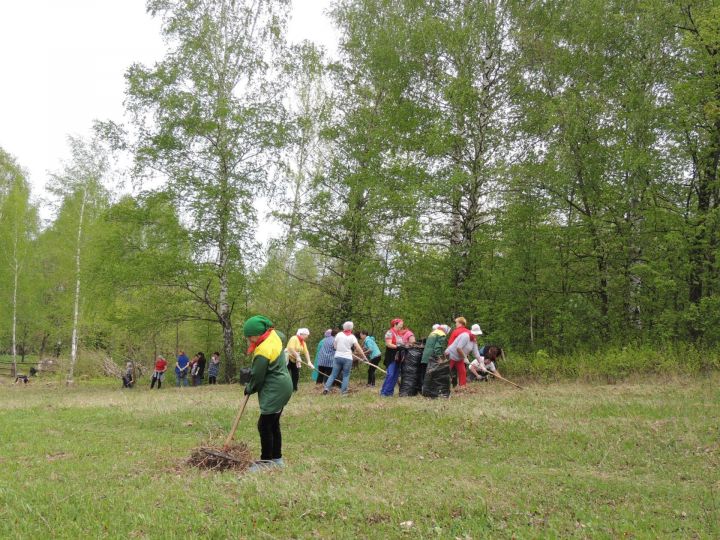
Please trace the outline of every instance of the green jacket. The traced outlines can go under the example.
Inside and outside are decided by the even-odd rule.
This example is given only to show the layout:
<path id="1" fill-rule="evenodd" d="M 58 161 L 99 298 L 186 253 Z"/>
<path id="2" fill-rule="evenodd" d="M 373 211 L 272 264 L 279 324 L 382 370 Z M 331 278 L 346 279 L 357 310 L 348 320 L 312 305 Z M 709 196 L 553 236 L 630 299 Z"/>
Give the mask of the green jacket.
<path id="1" fill-rule="evenodd" d="M 251 368 L 251 378 L 244 389 L 246 394 L 258 393 L 259 403 L 261 414 L 274 414 L 280 412 L 288 402 L 292 394 L 292 381 L 288 369 L 283 344 L 280 336 L 274 329 L 269 336 L 254 350 Z"/>
<path id="2" fill-rule="evenodd" d="M 442 357 L 447 346 L 447 335 L 441 330 L 434 330 L 428 337 L 426 341 L 421 362 L 426 365 L 431 357 Z"/>

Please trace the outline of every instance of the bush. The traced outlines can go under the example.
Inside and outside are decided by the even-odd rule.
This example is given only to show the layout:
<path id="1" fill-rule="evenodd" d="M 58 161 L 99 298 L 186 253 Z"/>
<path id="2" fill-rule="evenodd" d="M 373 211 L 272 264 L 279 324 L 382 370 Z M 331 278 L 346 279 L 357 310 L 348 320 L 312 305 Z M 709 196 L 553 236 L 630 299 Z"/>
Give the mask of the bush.
<path id="1" fill-rule="evenodd" d="M 591 352 L 581 351 L 571 354 L 552 355 L 542 349 L 530 354 L 513 354 L 506 350 L 507 364 L 501 364 L 501 372 L 507 372 L 508 376 L 535 378 L 546 380 L 563 378 L 568 379 L 585 379 L 590 380 L 622 378 L 634 374 L 655 374 L 659 375 L 680 374 L 703 374 L 720 369 L 720 351 L 716 348 L 704 348 L 688 344 L 675 342 L 659 347 L 653 347 L 646 345 L 630 345 L 623 347 L 613 347 L 603 351 Z"/>

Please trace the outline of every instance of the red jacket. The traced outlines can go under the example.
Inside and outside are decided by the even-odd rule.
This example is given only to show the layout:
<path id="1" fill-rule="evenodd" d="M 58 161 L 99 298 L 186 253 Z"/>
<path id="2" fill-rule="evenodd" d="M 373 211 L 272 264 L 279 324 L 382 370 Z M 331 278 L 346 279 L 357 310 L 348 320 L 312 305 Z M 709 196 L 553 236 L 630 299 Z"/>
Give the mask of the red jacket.
<path id="1" fill-rule="evenodd" d="M 457 337 L 461 335 L 463 333 L 470 333 L 469 329 L 463 326 L 456 328 L 451 332 L 451 333 L 448 339 L 448 345 L 451 345 Z"/>
<path id="2" fill-rule="evenodd" d="M 155 371 L 165 371 L 167 367 L 167 361 L 163 359 L 160 359 L 156 361 L 155 366 Z"/>

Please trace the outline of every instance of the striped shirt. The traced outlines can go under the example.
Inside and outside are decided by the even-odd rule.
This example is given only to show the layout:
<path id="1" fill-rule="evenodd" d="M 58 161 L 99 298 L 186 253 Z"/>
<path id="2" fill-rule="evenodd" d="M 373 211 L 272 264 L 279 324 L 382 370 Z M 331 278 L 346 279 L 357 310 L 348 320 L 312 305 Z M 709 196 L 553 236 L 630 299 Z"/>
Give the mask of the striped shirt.
<path id="1" fill-rule="evenodd" d="M 316 360 L 316 366 L 325 367 L 333 367 L 333 363 L 335 355 L 335 351 L 333 345 L 334 341 L 332 337 L 325 337 L 319 342 L 315 360 Z"/>

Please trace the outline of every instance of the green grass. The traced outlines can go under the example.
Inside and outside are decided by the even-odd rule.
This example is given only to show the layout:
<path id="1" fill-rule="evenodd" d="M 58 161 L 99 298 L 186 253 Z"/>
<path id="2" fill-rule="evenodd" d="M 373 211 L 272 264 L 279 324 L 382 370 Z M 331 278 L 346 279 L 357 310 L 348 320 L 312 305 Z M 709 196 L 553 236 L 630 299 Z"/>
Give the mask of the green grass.
<path id="1" fill-rule="evenodd" d="M 418 398 L 384 400 L 363 388 L 346 398 L 316 395 L 313 385 L 305 381 L 282 415 L 286 470 L 252 475 L 202 472 L 183 465 L 193 448 L 208 439 L 219 442 L 226 433 L 242 397 L 240 386 L 225 386 L 151 391 L 144 385 L 129 391 L 94 384 L 70 389 L 38 379 L 26 388 L 0 385 L 0 538 L 499 538 L 658 538 L 720 538 L 720 377 L 694 379 L 647 379 L 619 385 L 535 384 L 522 392 L 498 382 L 473 385 L 471 393 L 436 402 Z M 257 401 L 253 398 L 235 436 L 258 453 Z"/>

